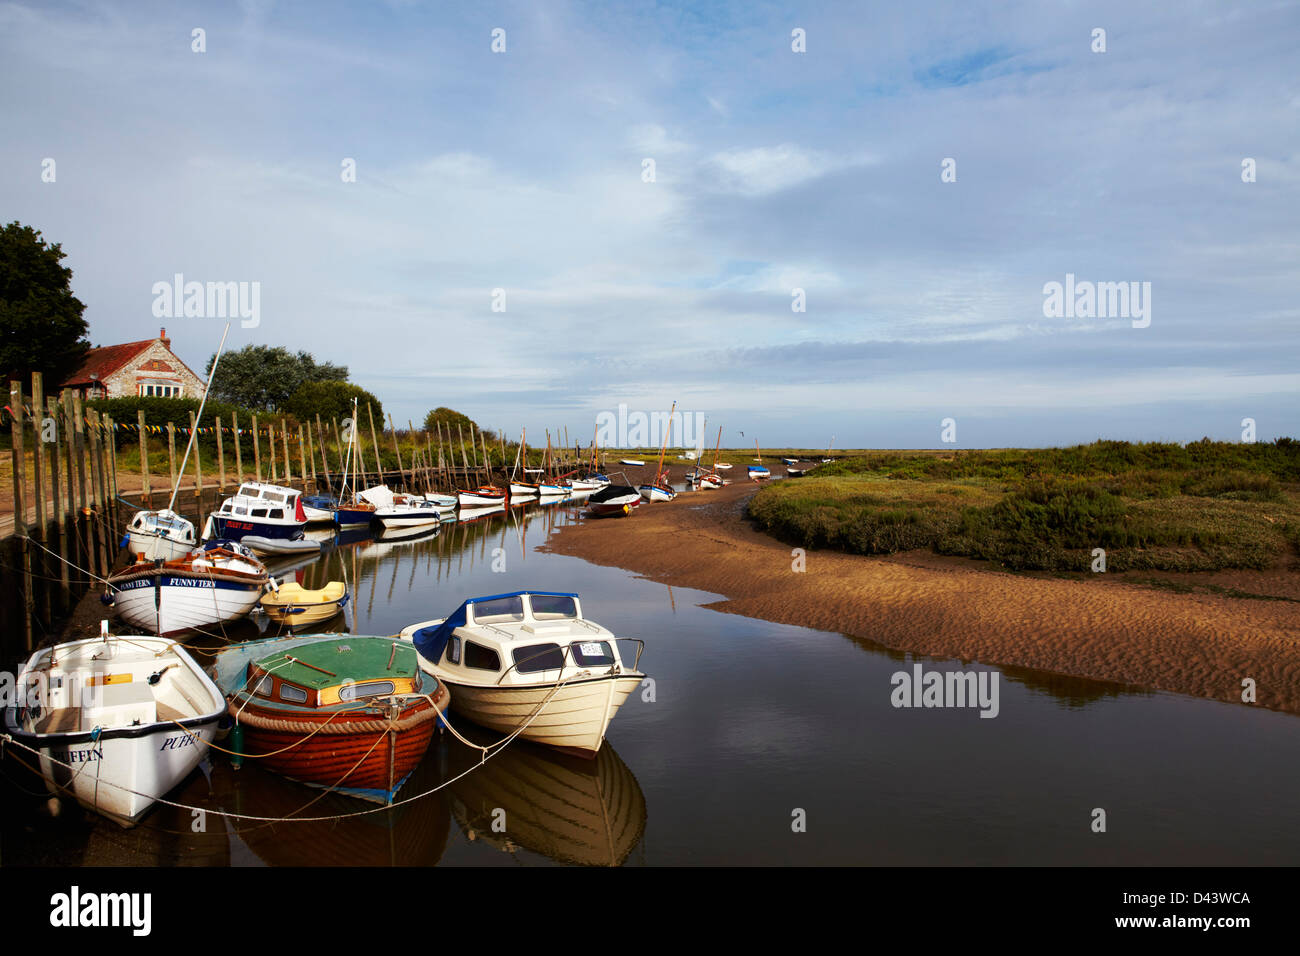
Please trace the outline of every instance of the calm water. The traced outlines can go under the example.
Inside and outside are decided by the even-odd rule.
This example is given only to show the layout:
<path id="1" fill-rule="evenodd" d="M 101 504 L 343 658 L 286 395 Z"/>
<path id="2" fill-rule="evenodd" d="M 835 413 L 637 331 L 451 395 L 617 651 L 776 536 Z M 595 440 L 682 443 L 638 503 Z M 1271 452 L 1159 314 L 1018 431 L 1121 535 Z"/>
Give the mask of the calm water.
<path id="1" fill-rule="evenodd" d="M 389 864 L 536 865 L 554 862 L 652 864 L 1293 864 L 1300 860 L 1300 832 L 1288 825 L 1300 800 L 1300 721 L 1262 710 L 1022 671 L 1001 670 L 999 717 L 981 720 L 974 709 L 895 709 L 890 676 L 919 662 L 929 669 L 957 669 L 962 663 L 905 656 L 845 636 L 753 620 L 707 609 L 716 595 L 657 584 L 621 571 L 535 550 L 555 527 L 581 519 L 568 507 L 552 506 L 443 526 L 437 535 L 400 540 L 345 540 L 295 575 L 308 587 L 345 575 L 355 596 L 345 626 L 358 634 L 392 634 L 409 623 L 450 613 L 466 596 L 528 588 L 578 591 L 586 614 L 619 635 L 646 640 L 642 668 L 655 679 L 654 702 L 631 696 L 611 726 L 606 749 L 595 763 L 520 744 L 432 798 L 340 823 L 260 826 L 208 817 L 206 833 L 194 834 L 190 812 L 159 807 L 133 832 L 73 810 L 49 820 L 35 782 L 4 761 L 8 785 L 3 862 L 214 864 Z M 172 799 L 217 810 L 277 817 L 313 802 L 304 815 L 344 814 L 369 805 L 295 785 L 250 765 L 235 773 L 219 754 Z M 448 736 L 436 742 L 399 797 L 422 793 L 470 765 L 470 751 Z M 1093 807 L 1107 811 L 1107 833 L 1091 832 Z M 507 833 L 492 832 L 493 814 L 504 809 Z M 806 813 L 806 832 L 792 832 L 795 809 Z M 230 636 L 256 637 L 255 627 L 244 622 Z"/>

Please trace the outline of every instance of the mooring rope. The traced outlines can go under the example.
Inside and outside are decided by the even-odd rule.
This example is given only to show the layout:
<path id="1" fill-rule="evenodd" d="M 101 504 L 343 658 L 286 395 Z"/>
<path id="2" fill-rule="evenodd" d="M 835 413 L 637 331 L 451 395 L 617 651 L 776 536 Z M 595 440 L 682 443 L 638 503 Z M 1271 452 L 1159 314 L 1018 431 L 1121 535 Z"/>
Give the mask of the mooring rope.
<path id="1" fill-rule="evenodd" d="M 124 785 L 103 781 L 105 785 L 175 808 L 209 814 L 223 818 L 264 823 L 290 822 L 299 823 L 336 821 L 388 811 L 430 796 L 451 785 L 483 766 L 486 762 L 504 751 L 536 720 L 558 691 L 577 675 L 557 683 L 530 715 L 527 721 L 501 740 L 485 748 L 474 744 L 469 745 L 483 751 L 480 761 L 459 774 L 424 792 L 381 806 L 359 810 L 349 813 L 310 817 L 267 817 L 193 806 L 136 791 Z M 0 735 L 0 741 L 20 748 L 40 757 L 42 752 L 6 734 Z M 75 769 L 69 764 L 47 755 L 48 762 L 69 769 Z M 187 735 L 194 736 L 191 731 L 186 730 Z"/>

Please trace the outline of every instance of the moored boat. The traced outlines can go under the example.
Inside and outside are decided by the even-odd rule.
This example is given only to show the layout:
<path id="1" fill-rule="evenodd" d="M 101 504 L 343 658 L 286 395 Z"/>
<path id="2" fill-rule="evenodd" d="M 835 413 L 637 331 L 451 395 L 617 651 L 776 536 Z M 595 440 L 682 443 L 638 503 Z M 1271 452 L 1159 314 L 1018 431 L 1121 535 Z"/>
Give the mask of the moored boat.
<path id="1" fill-rule="evenodd" d="M 166 637 L 244 617 L 257 602 L 268 579 L 266 568 L 250 550 L 237 542 L 219 539 L 207 543 L 182 559 L 163 562 L 139 562 L 109 576 L 103 600 L 114 605 L 123 621 L 147 633 Z"/>
<path id="2" fill-rule="evenodd" d="M 583 617 L 578 596 L 574 593 L 524 591 L 468 599 L 448 618 L 412 624 L 399 635 L 418 649 L 422 668 L 449 686 L 455 710 L 481 726 L 591 757 L 601 749 L 608 726 L 622 704 L 646 676 L 637 669 L 644 644 L 638 639 L 616 638 L 609 631 Z M 619 641 L 630 641 L 637 646 L 635 662 L 628 666 L 619 654 Z"/>
<path id="3" fill-rule="evenodd" d="M 261 607 L 273 621 L 292 627 L 304 627 L 330 620 L 342 610 L 350 599 L 344 581 L 330 581 L 320 590 L 309 590 L 294 582 L 275 584 L 273 578 L 259 603 Z"/>
<path id="4" fill-rule="evenodd" d="M 153 511 L 139 511 L 132 519 L 128 526 L 125 545 L 131 555 L 149 560 L 170 560 L 182 557 L 196 546 L 196 530 L 193 523 L 169 509 Z"/>
<path id="5" fill-rule="evenodd" d="M 318 636 L 246 642 L 218 651 L 214 665 L 216 682 L 227 697 L 229 711 L 242 735 L 242 746 L 229 748 L 273 771 L 300 782 L 388 805 L 426 752 L 439 718 L 451 700 L 448 691 L 437 678 L 421 670 L 414 648 L 390 637 L 348 635 L 324 638 Z"/>
<path id="6" fill-rule="evenodd" d="M 637 489 L 630 486 L 610 484 L 587 498 L 587 513 L 595 517 L 628 516 L 640 503 L 641 497 Z"/>
<path id="7" fill-rule="evenodd" d="M 105 621 L 101 637 L 56 645 L 33 653 L 17 676 L 15 705 L 5 709 L 5 729 L 15 742 L 36 749 L 40 772 L 51 794 L 70 794 L 83 806 L 128 827 L 136 823 L 156 801 L 181 783 L 204 758 L 226 704 L 220 691 L 182 646 L 165 638 L 141 636 L 109 637 Z"/>
<path id="8" fill-rule="evenodd" d="M 301 500 L 301 492 L 291 488 L 260 482 L 243 482 L 236 494 L 224 500 L 218 510 L 210 515 L 203 537 L 238 540 L 248 535 L 266 539 L 296 539 L 300 537 L 307 521 Z"/>
<path id="9" fill-rule="evenodd" d="M 652 482 L 639 486 L 639 494 L 647 501 L 653 502 L 660 501 L 672 501 L 676 496 L 676 492 L 671 486 L 664 468 L 664 460 L 667 444 L 671 435 L 673 414 L 675 413 L 675 401 L 668 417 L 668 424 L 656 471 L 655 477 Z"/>
<path id="10" fill-rule="evenodd" d="M 419 527 L 440 524 L 445 509 L 434 503 L 426 500 L 409 499 L 404 502 L 378 508 L 375 512 L 375 517 L 386 529 L 397 527 Z"/>

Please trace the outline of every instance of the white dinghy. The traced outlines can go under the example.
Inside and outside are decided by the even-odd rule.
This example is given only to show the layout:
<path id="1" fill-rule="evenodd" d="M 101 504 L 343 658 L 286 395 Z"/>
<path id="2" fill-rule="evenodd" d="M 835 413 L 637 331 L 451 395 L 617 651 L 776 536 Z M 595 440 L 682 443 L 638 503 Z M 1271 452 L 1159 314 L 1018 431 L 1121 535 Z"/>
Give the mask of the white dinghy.
<path id="1" fill-rule="evenodd" d="M 104 621 L 100 638 L 71 642 L 38 651 L 23 666 L 16 683 L 16 697 L 5 710 L 5 730 L 17 743 L 36 750 L 40 771 L 51 794 L 72 795 L 83 806 L 128 827 L 135 824 L 157 800 L 180 784 L 202 761 L 226 706 L 223 693 L 181 646 L 165 638 L 142 636 L 109 636 Z"/>

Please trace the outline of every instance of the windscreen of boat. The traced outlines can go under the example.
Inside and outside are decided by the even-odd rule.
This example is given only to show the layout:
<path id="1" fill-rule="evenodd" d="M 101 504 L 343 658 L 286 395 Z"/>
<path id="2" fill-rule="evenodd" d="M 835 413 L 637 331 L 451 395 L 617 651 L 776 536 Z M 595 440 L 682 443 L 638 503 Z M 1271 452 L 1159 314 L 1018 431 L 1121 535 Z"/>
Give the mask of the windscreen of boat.
<path id="1" fill-rule="evenodd" d="M 512 653 L 517 670 L 522 673 L 528 673 L 562 668 L 565 662 L 563 653 L 557 644 L 550 643 L 515 648 Z"/>
<path id="2" fill-rule="evenodd" d="M 518 622 L 524 620 L 524 611 L 522 595 L 511 595 L 503 597 L 477 602 L 473 604 L 474 623 L 479 624 L 494 624 Z"/>
<path id="3" fill-rule="evenodd" d="M 572 651 L 575 662 L 581 666 L 600 666 L 611 665 L 615 663 L 615 658 L 608 642 L 597 641 L 595 642 L 580 642 L 572 645 Z"/>
<path id="4" fill-rule="evenodd" d="M 364 683 L 343 685 L 339 691 L 339 698 L 342 702 L 392 694 L 396 688 L 393 681 L 372 681 Z"/>
<path id="5" fill-rule="evenodd" d="M 541 621 L 563 619 L 572 619 L 578 617 L 576 602 L 573 597 L 565 595 L 549 595 L 535 594 L 530 596 L 530 600 L 534 619 Z"/>

